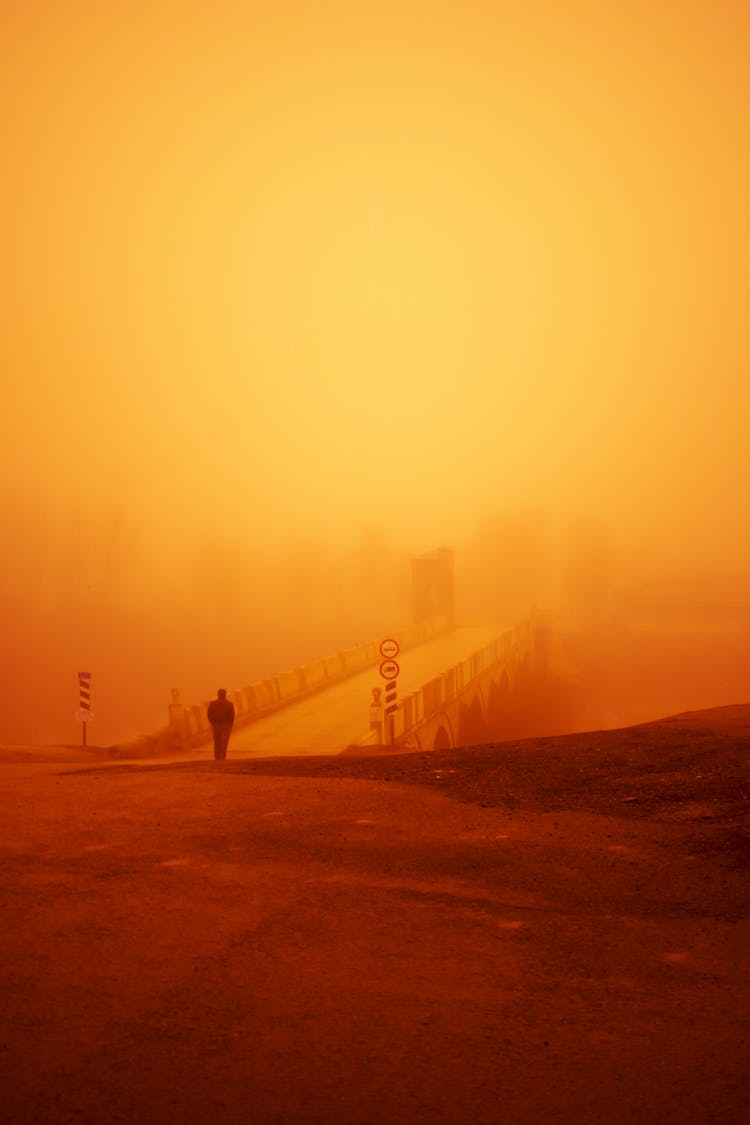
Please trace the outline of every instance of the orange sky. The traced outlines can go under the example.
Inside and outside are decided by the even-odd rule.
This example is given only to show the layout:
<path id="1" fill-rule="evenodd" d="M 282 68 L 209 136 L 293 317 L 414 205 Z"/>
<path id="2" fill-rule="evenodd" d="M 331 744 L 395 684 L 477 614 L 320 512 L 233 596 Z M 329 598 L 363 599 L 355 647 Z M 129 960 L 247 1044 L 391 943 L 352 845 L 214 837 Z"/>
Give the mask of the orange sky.
<path id="1" fill-rule="evenodd" d="M 0 573 L 16 669 L 25 682 L 46 647 L 49 678 L 107 644 L 125 619 L 158 633 L 162 652 L 198 601 L 227 599 L 249 580 L 248 622 L 256 608 L 272 628 L 275 570 L 309 554 L 326 568 L 374 533 L 406 553 L 464 540 L 488 513 L 540 506 L 554 523 L 585 512 L 611 526 L 624 551 L 641 552 L 654 565 L 747 571 L 750 551 L 746 498 L 750 487 L 748 341 L 750 10 L 741 0 L 662 2 L 352 3 L 10 2 L 0 12 L 2 293 L 3 441 L 0 447 L 0 506 L 6 543 Z M 304 598 L 277 609 L 284 622 L 304 611 Z M 59 643 L 53 660 L 45 643 L 52 620 Z"/>

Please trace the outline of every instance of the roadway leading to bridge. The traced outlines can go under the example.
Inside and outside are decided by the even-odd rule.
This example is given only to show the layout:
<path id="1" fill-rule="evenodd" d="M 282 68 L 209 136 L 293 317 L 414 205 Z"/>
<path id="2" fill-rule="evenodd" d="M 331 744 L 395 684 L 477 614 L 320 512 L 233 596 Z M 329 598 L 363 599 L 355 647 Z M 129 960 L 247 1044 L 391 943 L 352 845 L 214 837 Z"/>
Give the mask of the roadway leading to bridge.
<path id="1" fill-rule="evenodd" d="M 375 666 L 262 719 L 234 730 L 229 747 L 229 757 L 238 758 L 290 755 L 336 754 L 361 738 L 369 731 L 369 710 L 373 687 L 384 685 Z M 489 643 L 504 631 L 502 626 L 460 627 L 421 646 L 401 653 L 397 659 L 401 670 L 398 682 L 399 698 L 409 694 L 440 673 Z"/>

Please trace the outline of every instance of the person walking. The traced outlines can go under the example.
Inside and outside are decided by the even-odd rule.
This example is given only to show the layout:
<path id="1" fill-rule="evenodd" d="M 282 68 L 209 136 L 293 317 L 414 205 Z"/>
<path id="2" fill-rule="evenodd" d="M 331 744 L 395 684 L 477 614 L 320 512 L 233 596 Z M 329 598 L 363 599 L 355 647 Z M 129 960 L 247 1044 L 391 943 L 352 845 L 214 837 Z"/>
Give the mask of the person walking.
<path id="1" fill-rule="evenodd" d="M 226 698 L 226 689 L 218 689 L 217 698 L 211 701 L 207 709 L 208 719 L 213 731 L 214 751 L 214 759 L 219 760 L 226 760 L 227 748 L 235 716 L 234 704 Z"/>

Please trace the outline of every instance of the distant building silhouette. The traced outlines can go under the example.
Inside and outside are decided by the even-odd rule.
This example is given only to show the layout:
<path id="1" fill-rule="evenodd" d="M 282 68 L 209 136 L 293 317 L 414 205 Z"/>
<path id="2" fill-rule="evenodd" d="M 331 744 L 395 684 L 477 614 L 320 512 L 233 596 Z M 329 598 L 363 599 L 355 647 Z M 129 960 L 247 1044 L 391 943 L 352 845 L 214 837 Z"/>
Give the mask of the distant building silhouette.
<path id="1" fill-rule="evenodd" d="M 452 626 L 455 618 L 454 563 L 454 550 L 442 547 L 412 559 L 412 604 L 413 618 L 415 622 L 438 616 L 446 616 Z"/>

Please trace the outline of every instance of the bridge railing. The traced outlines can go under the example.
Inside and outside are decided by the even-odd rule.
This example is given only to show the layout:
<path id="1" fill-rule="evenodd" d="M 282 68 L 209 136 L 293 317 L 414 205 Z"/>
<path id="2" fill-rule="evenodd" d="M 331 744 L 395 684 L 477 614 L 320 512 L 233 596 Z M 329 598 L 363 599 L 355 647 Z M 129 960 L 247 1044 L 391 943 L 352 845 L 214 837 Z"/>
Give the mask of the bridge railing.
<path id="1" fill-rule="evenodd" d="M 472 682 L 492 667 L 530 648 L 533 635 L 533 622 L 527 621 L 506 630 L 490 643 L 427 682 L 416 691 L 401 698 L 395 711 L 390 717 L 392 724 L 391 730 L 387 732 L 388 738 L 397 744 L 404 743 L 420 726 L 461 695 Z"/>

